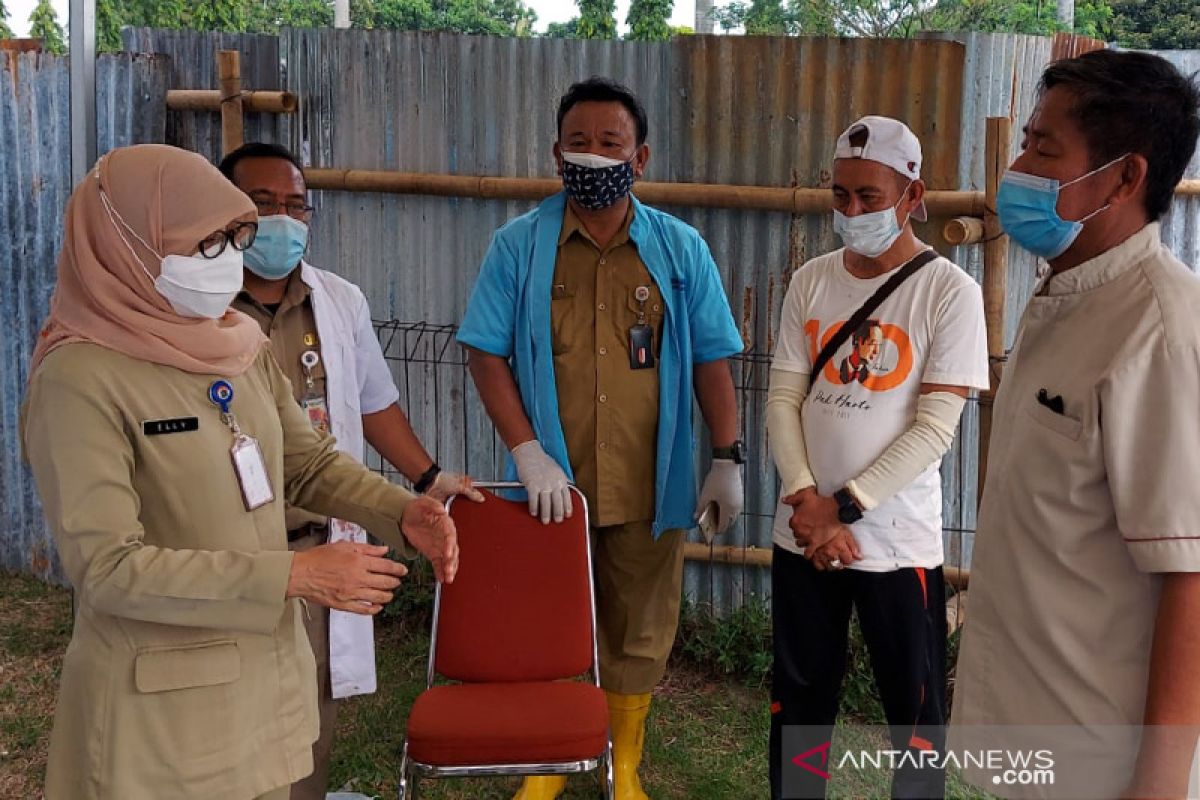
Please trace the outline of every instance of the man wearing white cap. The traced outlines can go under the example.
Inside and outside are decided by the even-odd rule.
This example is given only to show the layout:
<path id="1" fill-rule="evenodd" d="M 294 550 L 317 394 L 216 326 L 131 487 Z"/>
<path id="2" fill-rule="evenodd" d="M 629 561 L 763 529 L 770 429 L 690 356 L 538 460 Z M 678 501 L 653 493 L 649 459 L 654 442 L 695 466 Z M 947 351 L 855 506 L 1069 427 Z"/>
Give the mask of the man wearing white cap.
<path id="1" fill-rule="evenodd" d="M 770 444 L 781 480 L 781 499 L 775 520 L 772 583 L 774 647 L 770 770 L 772 798 L 823 797 L 826 777 L 819 755 L 833 732 L 846 660 L 849 617 L 856 609 L 896 750 L 917 751 L 940 747 L 945 716 L 945 608 L 939 464 L 951 442 L 968 392 L 987 387 L 987 352 L 981 292 L 973 278 L 915 237 L 910 220 L 926 220 L 919 140 L 902 122 L 870 115 L 851 125 L 837 140 L 833 176 L 834 227 L 846 247 L 809 261 L 793 275 L 784 303 L 767 404 Z M 893 797 L 943 797 L 944 772 L 914 767 L 920 759 L 902 759 L 893 779 Z M 815 768 L 798 767 L 796 757 Z"/>

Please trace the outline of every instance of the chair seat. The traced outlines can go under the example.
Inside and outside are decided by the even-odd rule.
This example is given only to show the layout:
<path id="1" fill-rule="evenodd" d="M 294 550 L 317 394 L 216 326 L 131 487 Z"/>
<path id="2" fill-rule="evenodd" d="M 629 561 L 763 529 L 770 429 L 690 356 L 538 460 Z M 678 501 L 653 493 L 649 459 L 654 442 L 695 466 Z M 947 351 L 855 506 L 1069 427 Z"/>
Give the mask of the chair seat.
<path id="1" fill-rule="evenodd" d="M 601 757 L 607 746 L 609 720 L 605 694 L 593 684 L 573 682 L 539 682 L 535 683 L 463 684 L 432 687 L 417 698 L 408 719 L 407 740 L 409 757 L 418 762 L 438 766 L 456 766 L 570 762 Z"/>

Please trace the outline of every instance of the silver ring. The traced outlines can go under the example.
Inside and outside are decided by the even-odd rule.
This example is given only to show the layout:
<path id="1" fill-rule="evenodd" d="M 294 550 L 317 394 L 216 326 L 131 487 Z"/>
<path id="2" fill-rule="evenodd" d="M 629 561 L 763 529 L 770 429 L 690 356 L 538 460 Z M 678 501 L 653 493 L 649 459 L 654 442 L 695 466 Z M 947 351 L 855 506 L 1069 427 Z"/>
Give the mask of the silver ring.
<path id="1" fill-rule="evenodd" d="M 830 567 L 836 570 L 842 569 L 843 565 L 842 561 L 838 557 L 829 562 Z"/>

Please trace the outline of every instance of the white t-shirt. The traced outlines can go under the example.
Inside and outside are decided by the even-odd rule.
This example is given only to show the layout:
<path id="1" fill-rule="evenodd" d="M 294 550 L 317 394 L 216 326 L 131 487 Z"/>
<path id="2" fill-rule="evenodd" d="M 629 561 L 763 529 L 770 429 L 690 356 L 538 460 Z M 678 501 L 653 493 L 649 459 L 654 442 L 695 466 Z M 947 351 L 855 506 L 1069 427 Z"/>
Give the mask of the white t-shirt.
<path id="1" fill-rule="evenodd" d="M 981 290 L 972 278 L 948 259 L 940 257 L 922 267 L 891 294 L 825 366 L 820 376 L 810 376 L 811 388 L 802 410 L 802 425 L 809 462 L 820 494 L 829 496 L 866 470 L 914 421 L 921 383 L 988 388 L 988 369 L 986 335 Z M 869 279 L 855 278 L 844 266 L 842 249 L 811 260 L 794 274 L 785 297 L 773 369 L 809 374 L 820 348 L 835 332 L 893 273 Z M 943 562 L 939 460 L 898 493 L 886 499 L 850 527 L 864 557 L 851 567 L 872 572 L 911 567 L 935 568 Z M 780 502 L 772 535 L 775 543 L 793 552 L 802 553 L 788 525 L 792 509 Z"/>

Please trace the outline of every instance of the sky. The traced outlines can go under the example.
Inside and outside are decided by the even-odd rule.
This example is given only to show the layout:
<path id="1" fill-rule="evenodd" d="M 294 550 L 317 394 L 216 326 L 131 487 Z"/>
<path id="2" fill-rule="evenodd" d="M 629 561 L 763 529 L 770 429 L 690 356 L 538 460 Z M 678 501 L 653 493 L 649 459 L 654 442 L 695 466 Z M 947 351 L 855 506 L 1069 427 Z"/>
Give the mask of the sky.
<path id="1" fill-rule="evenodd" d="M 538 18 L 535 28 L 539 31 L 544 31 L 549 22 L 564 22 L 577 15 L 577 8 L 573 0 L 525 0 L 527 5 L 536 10 Z M 29 24 L 28 19 L 38 0 L 4 0 L 9 13 L 9 25 L 17 36 L 23 36 L 28 33 Z M 671 25 L 684 25 L 690 27 L 694 26 L 695 0 L 675 0 L 671 21 Z M 629 0 L 617 0 L 616 18 L 621 31 L 626 30 L 625 21 L 629 5 Z M 69 0 L 52 0 L 52 4 L 57 10 L 60 22 L 65 28 L 68 17 Z"/>

